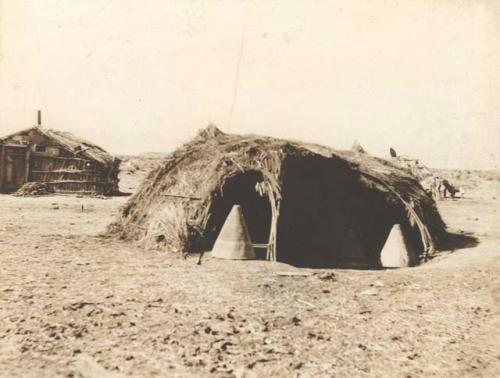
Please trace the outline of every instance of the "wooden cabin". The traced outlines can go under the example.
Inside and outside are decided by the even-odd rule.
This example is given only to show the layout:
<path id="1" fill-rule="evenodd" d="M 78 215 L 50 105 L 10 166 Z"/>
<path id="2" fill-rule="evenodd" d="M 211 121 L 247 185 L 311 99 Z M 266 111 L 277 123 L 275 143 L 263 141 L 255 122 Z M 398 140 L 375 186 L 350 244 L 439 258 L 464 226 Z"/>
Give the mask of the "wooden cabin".
<path id="1" fill-rule="evenodd" d="M 45 183 L 52 192 L 61 193 L 102 194 L 109 195 L 118 192 L 118 176 L 120 160 L 112 156 L 100 147 L 66 132 L 36 126 L 29 129 L 23 130 L 0 139 L 0 192 L 14 192 L 28 182 L 36 182 Z"/>

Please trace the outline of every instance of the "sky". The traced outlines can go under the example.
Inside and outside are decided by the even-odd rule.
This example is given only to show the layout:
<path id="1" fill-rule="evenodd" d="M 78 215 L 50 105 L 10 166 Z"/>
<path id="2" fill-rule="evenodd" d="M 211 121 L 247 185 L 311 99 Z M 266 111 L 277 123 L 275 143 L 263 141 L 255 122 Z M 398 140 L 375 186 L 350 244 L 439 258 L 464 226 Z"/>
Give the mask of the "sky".
<path id="1" fill-rule="evenodd" d="M 259 134 L 318 143 L 347 150 L 356 140 L 371 154 L 386 157 L 391 146 L 400 154 L 418 158 L 425 164 L 438 168 L 500 169 L 500 2 L 475 0 L 281 1 L 258 1 L 52 0 L 0 0 L 0 136 L 35 125 L 37 109 L 42 110 L 44 126 L 72 132 L 118 154 L 171 151 L 194 136 L 198 130 L 212 123 L 225 132 Z"/>

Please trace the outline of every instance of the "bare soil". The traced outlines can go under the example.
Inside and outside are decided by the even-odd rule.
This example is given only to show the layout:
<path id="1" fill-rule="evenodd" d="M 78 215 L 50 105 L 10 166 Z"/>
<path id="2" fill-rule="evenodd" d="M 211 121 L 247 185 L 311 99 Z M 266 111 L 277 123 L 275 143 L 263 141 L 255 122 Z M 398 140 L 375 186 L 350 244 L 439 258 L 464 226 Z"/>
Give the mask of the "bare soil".
<path id="1" fill-rule="evenodd" d="M 164 251 L 145 250 L 135 245 L 99 236 L 118 213 L 128 197 L 105 199 L 70 196 L 49 196 L 29 199 L 0 194 L 0 377 L 153 376 L 230 376 L 443 377 L 500 377 L 500 205 L 500 180 L 479 177 L 476 185 L 466 192 L 467 199 L 440 201 L 439 207 L 451 230 L 475 234 L 480 244 L 461 245 L 461 249 L 445 252 L 427 264 L 415 268 L 371 271 L 298 269 L 283 264 L 260 261 L 219 261 L 205 255 L 198 266 L 198 255 L 184 259 Z M 142 176 L 133 171 L 124 177 L 122 191 L 134 191 Z"/>

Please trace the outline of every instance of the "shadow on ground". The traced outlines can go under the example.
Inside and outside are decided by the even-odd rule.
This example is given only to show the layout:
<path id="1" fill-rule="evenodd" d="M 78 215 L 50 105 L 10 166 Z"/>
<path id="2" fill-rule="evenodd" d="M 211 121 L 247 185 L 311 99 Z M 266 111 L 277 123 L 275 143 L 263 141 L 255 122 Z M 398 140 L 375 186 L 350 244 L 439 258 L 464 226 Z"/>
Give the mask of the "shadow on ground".
<path id="1" fill-rule="evenodd" d="M 439 245 L 441 251 L 450 251 L 452 252 L 461 249 L 473 248 L 479 245 L 479 239 L 472 234 L 468 232 L 454 233 L 449 232 L 440 240 Z"/>

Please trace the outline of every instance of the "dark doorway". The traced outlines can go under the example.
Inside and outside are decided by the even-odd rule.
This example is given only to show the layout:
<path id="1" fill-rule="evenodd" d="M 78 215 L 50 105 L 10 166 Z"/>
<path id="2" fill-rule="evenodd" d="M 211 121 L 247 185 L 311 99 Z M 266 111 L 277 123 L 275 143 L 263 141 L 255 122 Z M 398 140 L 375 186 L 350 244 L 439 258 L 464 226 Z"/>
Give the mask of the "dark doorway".
<path id="1" fill-rule="evenodd" d="M 4 149 L 2 165 L 2 176 L 3 178 L 2 189 L 6 191 L 14 191 L 20 188 L 27 180 L 27 147 L 23 146 L 11 146 L 5 145 Z"/>
<path id="2" fill-rule="evenodd" d="M 408 233 L 419 235 L 412 229 L 408 229 L 409 225 L 401 205 L 389 199 L 387 194 L 372 190 L 361 184 L 359 176 L 342 161 L 313 156 L 293 158 L 287 161 L 283 181 L 283 199 L 278 223 L 277 246 L 277 260 L 301 267 L 371 269 L 380 267 L 380 255 L 382 248 L 393 225 L 399 222 Z"/>
<path id="3" fill-rule="evenodd" d="M 265 247 L 269 242 L 270 231 L 272 216 L 271 206 L 268 197 L 260 194 L 257 189 L 257 185 L 263 182 L 263 175 L 258 171 L 249 171 L 237 174 L 227 179 L 222 187 L 220 195 L 213 203 L 213 216 L 211 217 L 212 231 L 209 236 L 212 246 L 215 241 L 225 220 L 233 206 L 237 204 L 241 206 L 251 240 L 254 245 L 257 257 L 264 259 L 267 251 Z"/>
<path id="4" fill-rule="evenodd" d="M 342 162 L 316 156 L 289 158 L 284 164 L 283 188 L 281 208 L 278 225 L 277 244 L 277 260 L 298 266 L 317 267 L 337 267 L 337 259 L 344 244 L 344 238 L 349 228 L 349 220 L 342 206 L 349 197 L 349 190 L 353 185 L 354 178 L 350 170 Z"/>

